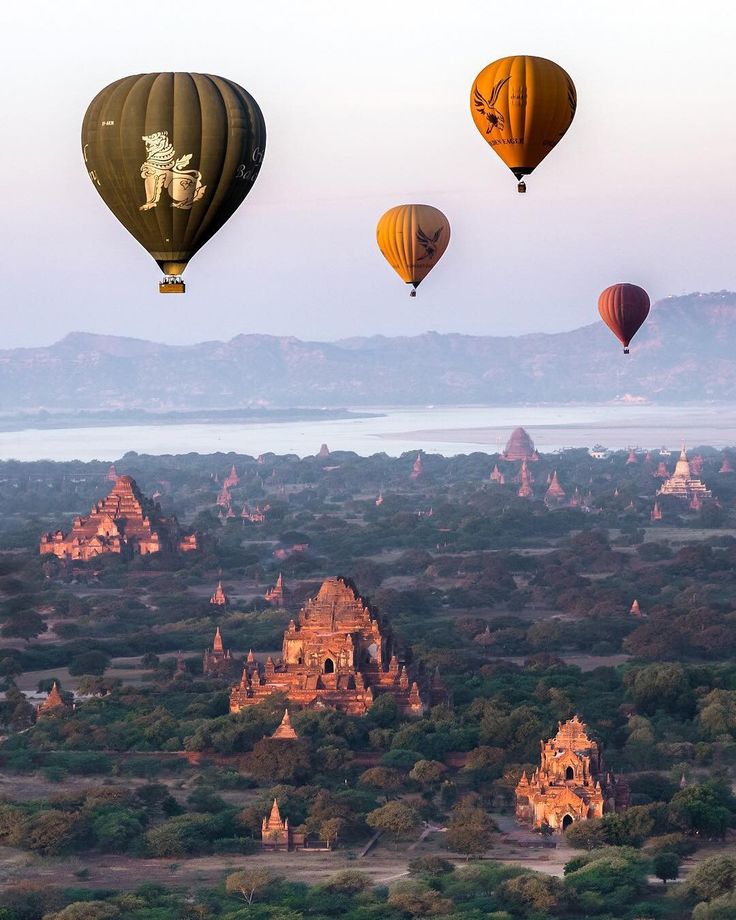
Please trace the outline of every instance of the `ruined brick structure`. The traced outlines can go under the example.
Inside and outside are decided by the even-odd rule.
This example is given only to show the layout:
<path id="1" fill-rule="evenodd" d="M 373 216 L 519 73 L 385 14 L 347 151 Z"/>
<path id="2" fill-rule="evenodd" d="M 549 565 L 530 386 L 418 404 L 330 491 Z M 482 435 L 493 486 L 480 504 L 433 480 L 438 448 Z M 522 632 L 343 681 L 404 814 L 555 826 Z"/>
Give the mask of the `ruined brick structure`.
<path id="1" fill-rule="evenodd" d="M 250 653 L 240 683 L 231 689 L 230 711 L 235 713 L 276 693 L 283 693 L 290 701 L 305 707 L 330 707 L 355 715 L 364 715 L 378 695 L 391 693 L 402 716 L 421 716 L 429 705 L 441 702 L 446 696 L 439 674 L 435 674 L 431 686 L 421 693 L 417 682 L 399 662 L 394 650 L 390 627 L 359 595 L 353 585 L 343 578 L 332 577 L 325 580 L 316 596 L 309 599 L 285 631 L 281 657 L 275 662 L 270 655 L 263 666 Z"/>
<path id="2" fill-rule="evenodd" d="M 537 828 L 548 826 L 558 832 L 564 831 L 571 823 L 602 817 L 603 813 L 620 811 L 628 807 L 629 791 L 625 783 L 616 780 L 611 773 L 605 773 L 600 749 L 597 742 L 587 736 L 587 726 L 576 717 L 558 725 L 558 731 L 554 738 L 541 743 L 541 765 L 528 779 L 525 771 L 516 788 L 516 817 L 519 822 Z"/>
<path id="3" fill-rule="evenodd" d="M 142 495 L 132 477 L 120 476 L 108 496 L 95 504 L 88 516 L 79 516 L 74 519 L 71 531 L 66 534 L 60 530 L 42 535 L 39 548 L 41 554 L 52 554 L 60 558 L 85 561 L 106 554 L 118 554 L 127 559 L 137 556 L 160 552 L 187 552 L 199 548 L 195 534 L 182 535 L 176 519 L 163 517 L 157 504 Z"/>

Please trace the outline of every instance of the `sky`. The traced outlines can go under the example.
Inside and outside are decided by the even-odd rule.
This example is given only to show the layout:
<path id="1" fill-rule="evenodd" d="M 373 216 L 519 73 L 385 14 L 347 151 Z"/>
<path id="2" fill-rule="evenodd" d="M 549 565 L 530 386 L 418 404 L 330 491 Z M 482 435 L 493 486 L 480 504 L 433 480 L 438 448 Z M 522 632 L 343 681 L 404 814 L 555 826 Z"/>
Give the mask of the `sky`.
<path id="1" fill-rule="evenodd" d="M 595 320 L 598 292 L 618 280 L 642 284 L 654 300 L 671 294 L 736 288 L 735 228 L 736 77 L 732 64 L 736 19 L 726 2 L 665 0 L 529 0 L 522 6 L 485 0 L 373 0 L 369 3 L 291 0 L 208 4 L 179 0 L 168 9 L 139 0 L 116 4 L 75 0 L 1 5 L 3 120 L 0 162 L 3 179 L 0 258 L 4 306 L 0 348 L 49 344 L 76 330 L 185 344 L 253 332 L 327 341 L 355 335 L 415 335 L 428 330 L 493 335 L 564 331 Z M 102 87 L 126 74 L 166 70 L 201 71 L 225 76 L 248 88 L 264 112 L 268 137 L 263 169 L 248 199 L 187 267 L 185 296 L 158 295 L 159 269 L 95 194 L 83 165 L 78 133 L 86 107 Z M 515 180 L 479 135 L 469 113 L 469 89 L 477 73 L 492 60 L 519 52 L 555 59 L 573 78 L 579 95 L 576 119 L 565 137 L 529 179 L 527 196 L 517 195 Z M 449 249 L 413 300 L 376 248 L 375 224 L 393 204 L 431 203 L 446 213 L 453 229 Z"/>

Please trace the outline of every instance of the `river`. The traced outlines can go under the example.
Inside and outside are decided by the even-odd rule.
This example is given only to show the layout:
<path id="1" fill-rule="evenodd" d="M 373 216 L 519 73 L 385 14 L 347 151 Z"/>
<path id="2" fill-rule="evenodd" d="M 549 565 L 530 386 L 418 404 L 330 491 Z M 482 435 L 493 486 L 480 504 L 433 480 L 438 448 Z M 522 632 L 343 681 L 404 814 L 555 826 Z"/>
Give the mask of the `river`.
<path id="1" fill-rule="evenodd" d="M 438 407 L 370 409 L 380 417 L 306 421 L 235 423 L 222 422 L 88 428 L 32 429 L 0 433 L 0 460 L 116 460 L 129 451 L 158 455 L 163 454 L 231 452 L 253 455 L 269 452 L 304 456 L 316 453 L 323 442 L 332 450 L 349 450 L 365 456 L 383 451 L 392 456 L 419 449 L 449 456 L 479 451 L 491 453 L 502 450 L 514 426 L 525 426 L 540 451 L 549 452 L 571 447 L 588 447 L 598 443 L 612 449 L 670 447 L 709 445 L 720 448 L 736 444 L 736 407 L 728 405 L 688 405 L 684 407 L 620 404 L 612 405 L 548 407 Z"/>

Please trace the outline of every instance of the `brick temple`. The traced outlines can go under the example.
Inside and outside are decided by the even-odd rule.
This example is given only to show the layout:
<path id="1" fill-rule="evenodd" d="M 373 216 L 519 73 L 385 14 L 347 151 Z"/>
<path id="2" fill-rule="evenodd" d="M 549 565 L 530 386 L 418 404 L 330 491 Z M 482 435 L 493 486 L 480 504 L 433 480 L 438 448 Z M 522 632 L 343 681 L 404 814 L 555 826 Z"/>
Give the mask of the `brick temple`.
<path id="1" fill-rule="evenodd" d="M 347 579 L 332 577 L 325 580 L 316 596 L 309 599 L 285 630 L 281 656 L 275 661 L 269 655 L 264 665 L 257 662 L 252 653 L 248 655 L 240 683 L 231 689 L 230 712 L 235 713 L 276 693 L 284 694 L 289 701 L 305 707 L 338 709 L 352 715 L 365 715 L 378 695 L 391 694 L 402 716 L 420 717 L 429 706 L 446 700 L 446 691 L 437 672 L 430 685 L 421 692 L 416 678 L 398 661 L 389 624 L 361 598 L 354 586 Z"/>
<path id="2" fill-rule="evenodd" d="M 134 479 L 129 476 L 120 476 L 108 496 L 94 504 L 89 515 L 75 517 L 70 531 L 66 535 L 62 530 L 41 535 L 40 554 L 52 554 L 60 558 L 85 561 L 107 554 L 117 554 L 127 559 L 137 555 L 147 555 L 160 552 L 186 552 L 198 549 L 197 537 L 193 534 L 182 534 L 175 517 L 162 517 L 159 505 L 142 495 Z"/>
<path id="3" fill-rule="evenodd" d="M 691 501 L 696 497 L 700 500 L 711 497 L 711 493 L 700 479 L 696 478 L 689 464 L 685 448 L 683 447 L 676 465 L 674 473 L 665 481 L 657 491 L 657 495 L 670 496 L 681 499 Z"/>
<path id="4" fill-rule="evenodd" d="M 503 459 L 509 461 L 537 461 L 539 457 L 532 440 L 528 433 L 522 427 L 518 427 L 512 433 L 502 454 Z"/>
<path id="5" fill-rule="evenodd" d="M 558 725 L 558 732 L 551 740 L 541 742 L 541 765 L 529 779 L 525 770 L 516 788 L 516 817 L 519 822 L 537 828 L 547 826 L 559 832 L 566 830 L 572 823 L 602 817 L 603 813 L 623 811 L 629 803 L 629 787 L 604 771 L 602 756 L 598 743 L 587 736 L 587 726 L 576 716 L 572 719 Z"/>

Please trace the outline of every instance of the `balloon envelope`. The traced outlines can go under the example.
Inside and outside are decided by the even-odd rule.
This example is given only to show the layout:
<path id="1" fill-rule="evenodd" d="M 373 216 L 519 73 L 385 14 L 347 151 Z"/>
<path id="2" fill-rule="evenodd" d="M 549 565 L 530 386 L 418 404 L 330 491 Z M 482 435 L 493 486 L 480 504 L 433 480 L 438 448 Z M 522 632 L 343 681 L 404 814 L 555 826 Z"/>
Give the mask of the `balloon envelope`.
<path id="1" fill-rule="evenodd" d="M 476 127 L 486 141 L 518 179 L 530 174 L 556 145 L 571 125 L 577 107 L 577 95 L 573 81 L 563 68 L 548 59 L 525 55 L 506 57 L 491 63 L 478 74 L 471 89 L 470 101 L 471 113 Z"/>
<path id="2" fill-rule="evenodd" d="M 619 283 L 606 288 L 601 294 L 598 301 L 598 309 L 603 320 L 621 342 L 627 354 L 630 342 L 647 317 L 650 307 L 650 300 L 646 291 L 637 285 L 626 283 Z"/>
<path id="3" fill-rule="evenodd" d="M 125 77 L 104 88 L 89 105 L 82 125 L 82 146 L 85 163 L 94 187 L 120 222 L 149 253 L 168 276 L 179 276 L 194 254 L 224 225 L 248 194 L 258 174 L 264 154 L 266 136 L 264 118 L 254 98 L 238 84 L 218 76 L 194 73 L 151 73 Z"/>
<path id="4" fill-rule="evenodd" d="M 424 204 L 408 204 L 390 208 L 379 220 L 376 231 L 378 245 L 384 257 L 405 283 L 412 284 L 415 289 L 437 263 L 445 251 L 450 240 L 450 227 L 448 219 L 439 209 Z"/>

